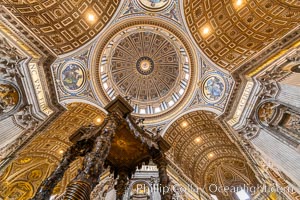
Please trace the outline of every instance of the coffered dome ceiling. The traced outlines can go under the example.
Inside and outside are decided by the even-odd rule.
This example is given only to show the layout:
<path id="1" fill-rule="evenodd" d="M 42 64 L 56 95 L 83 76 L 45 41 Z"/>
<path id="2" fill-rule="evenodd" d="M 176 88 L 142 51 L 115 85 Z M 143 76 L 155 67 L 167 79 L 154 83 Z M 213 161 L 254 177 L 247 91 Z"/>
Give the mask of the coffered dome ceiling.
<path id="1" fill-rule="evenodd" d="M 137 20 L 116 27 L 113 31 L 106 36 L 103 45 L 101 40 L 97 49 L 100 55 L 95 54 L 97 63 L 93 65 L 95 71 L 92 70 L 92 74 L 96 74 L 95 79 L 99 95 L 102 101 L 107 103 L 118 95 L 130 97 L 130 101 L 133 106 L 135 114 L 145 116 L 149 118 L 160 116 L 174 110 L 179 109 L 179 104 L 188 99 L 187 97 L 192 93 L 192 89 L 191 82 L 195 81 L 194 57 L 188 42 L 184 38 L 180 32 L 170 27 L 173 26 L 162 27 L 159 22 L 145 20 L 141 17 L 141 21 Z"/>
<path id="2" fill-rule="evenodd" d="M 64 1 L 60 0 L 58 1 L 44 0 L 40 1 L 32 0 L 1 0 L 0 4 L 4 5 L 42 41 L 57 54 L 62 54 L 76 49 L 89 41 L 101 31 L 110 20 L 116 11 L 120 2 L 119 0 L 92 1 L 78 0 Z"/>
<path id="3" fill-rule="evenodd" d="M 111 73 L 114 85 L 116 85 L 122 95 L 130 95 L 138 101 L 154 101 L 165 97 L 175 86 L 175 84 L 179 78 L 179 71 L 180 65 L 179 61 L 180 52 L 177 52 L 177 48 L 165 37 L 153 32 L 141 30 L 143 31 L 133 33 L 122 39 L 120 41 L 112 51 L 111 66 L 112 71 Z"/>
<path id="4" fill-rule="evenodd" d="M 299 25 L 300 17 L 300 4 L 298 0 L 220 0 L 207 0 L 203 1 L 195 0 L 188 0 L 184 2 L 184 10 L 187 24 L 196 42 L 202 51 L 218 65 L 223 68 L 230 70 L 234 70 L 246 60 L 275 40 L 281 37 L 289 31 Z"/>

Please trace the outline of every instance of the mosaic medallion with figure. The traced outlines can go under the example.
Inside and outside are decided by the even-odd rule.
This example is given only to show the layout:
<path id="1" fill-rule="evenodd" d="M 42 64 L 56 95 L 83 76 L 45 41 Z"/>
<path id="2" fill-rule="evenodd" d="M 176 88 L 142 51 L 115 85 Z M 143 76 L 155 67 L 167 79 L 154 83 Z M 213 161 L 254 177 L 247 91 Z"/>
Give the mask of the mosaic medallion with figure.
<path id="1" fill-rule="evenodd" d="M 218 101 L 224 96 L 225 88 L 225 83 L 223 79 L 223 78 L 218 75 L 215 75 L 205 78 L 202 84 L 202 90 L 204 98 L 205 99 L 209 102 L 212 103 L 214 103 Z"/>
<path id="2" fill-rule="evenodd" d="M 138 0 L 138 2 L 142 8 L 143 8 L 150 11 L 159 11 L 165 9 L 171 2 L 171 0 Z"/>
<path id="3" fill-rule="evenodd" d="M 75 92 L 81 89 L 85 81 L 84 72 L 83 66 L 79 63 L 75 62 L 68 62 L 62 67 L 61 74 L 61 80 L 63 85 L 66 90 L 71 92 Z"/>

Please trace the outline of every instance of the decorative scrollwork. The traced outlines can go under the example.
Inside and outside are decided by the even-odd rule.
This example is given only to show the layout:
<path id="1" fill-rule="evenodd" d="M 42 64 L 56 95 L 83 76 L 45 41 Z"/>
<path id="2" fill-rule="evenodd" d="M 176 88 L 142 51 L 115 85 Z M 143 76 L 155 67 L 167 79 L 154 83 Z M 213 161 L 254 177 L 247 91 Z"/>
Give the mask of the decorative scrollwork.
<path id="1" fill-rule="evenodd" d="M 259 77 L 258 79 L 261 84 L 261 90 L 259 93 L 262 99 L 270 98 L 274 98 L 277 94 L 279 90 L 278 83 L 281 80 L 287 76 L 287 75 L 291 72 L 287 71 L 281 69 L 283 68 L 276 66 L 270 70 L 266 71 L 263 76 Z"/>
<path id="2" fill-rule="evenodd" d="M 25 129 L 28 129 L 33 130 L 37 127 L 39 123 L 38 119 L 35 118 L 32 114 L 32 105 L 26 105 L 17 112 L 14 116 L 15 120 L 17 124 Z"/>
<path id="3" fill-rule="evenodd" d="M 258 133 L 260 129 L 259 127 L 253 120 L 249 119 L 248 118 L 246 126 L 239 132 L 245 139 L 250 140 L 257 136 Z"/>
<path id="4" fill-rule="evenodd" d="M 24 77 L 20 70 L 20 66 L 19 63 L 23 60 L 24 60 L 17 51 L 17 49 L 13 47 L 11 47 L 5 38 L 0 38 L 0 75 L 1 75 L 6 79 L 13 79 L 20 78 Z"/>

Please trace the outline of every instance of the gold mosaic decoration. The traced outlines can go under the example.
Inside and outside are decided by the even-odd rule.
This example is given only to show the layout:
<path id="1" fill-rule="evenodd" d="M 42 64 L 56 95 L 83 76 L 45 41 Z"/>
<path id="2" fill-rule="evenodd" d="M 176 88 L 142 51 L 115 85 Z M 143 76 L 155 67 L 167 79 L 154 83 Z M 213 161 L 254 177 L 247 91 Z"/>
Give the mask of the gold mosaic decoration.
<path id="1" fill-rule="evenodd" d="M 204 187 L 210 184 L 225 184 L 228 186 L 232 184 L 238 180 L 240 183 L 253 184 L 256 182 L 255 177 L 246 162 L 241 153 L 228 137 L 214 118 L 217 117 L 213 113 L 206 111 L 196 111 L 187 114 L 175 121 L 169 128 L 164 136 L 167 141 L 172 146 L 173 158 L 175 163 L 200 187 Z M 221 169 L 218 167 L 224 168 L 224 172 L 226 176 L 219 173 Z"/>
<path id="2" fill-rule="evenodd" d="M 184 1 L 184 8 L 187 24 L 197 44 L 210 59 L 223 68 L 230 70 L 234 70 L 245 61 L 249 58 L 272 42 L 281 37 L 299 24 L 300 18 L 300 3 L 296 0 L 232 0 L 207 0 L 205 1 L 193 0 Z"/>
<path id="3" fill-rule="evenodd" d="M 0 0 L 0 3 L 6 7 L 24 24 L 34 33 L 50 48 L 57 54 L 62 54 L 73 50 L 85 44 L 101 31 L 110 20 L 116 11 L 120 2 L 119 0 L 91 1 L 78 0 L 56 1 L 49 0 L 43 1 L 38 1 L 24 0 L 20 1 L 4 0 Z"/>
<path id="4" fill-rule="evenodd" d="M 73 103 L 68 106 L 68 110 L 63 113 L 54 121 L 53 121 L 45 131 L 37 136 L 21 153 L 16 160 L 15 160 L 8 166 L 0 177 L 0 198 L 7 199 L 22 200 L 31 198 L 36 191 L 41 182 L 47 177 L 49 176 L 61 159 L 64 151 L 71 145 L 69 138 L 79 127 L 87 125 L 99 120 L 96 119 L 104 119 L 104 113 L 92 106 L 81 103 Z M 63 192 L 67 184 L 76 174 L 78 169 L 81 165 L 81 160 L 79 159 L 73 162 L 62 180 L 54 190 L 54 195 Z"/>

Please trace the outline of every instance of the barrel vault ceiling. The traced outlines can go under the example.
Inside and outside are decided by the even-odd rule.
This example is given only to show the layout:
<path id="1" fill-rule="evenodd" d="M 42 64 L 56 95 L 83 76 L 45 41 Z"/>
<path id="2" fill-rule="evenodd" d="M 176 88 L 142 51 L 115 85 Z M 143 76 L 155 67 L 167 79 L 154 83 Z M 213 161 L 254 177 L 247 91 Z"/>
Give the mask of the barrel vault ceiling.
<path id="1" fill-rule="evenodd" d="M 171 159 L 183 170 L 185 174 L 197 184 L 205 189 L 209 193 L 208 185 L 213 184 L 222 186 L 231 185 L 255 185 L 257 182 L 253 173 L 239 149 L 235 146 L 221 127 L 215 118 L 215 114 L 208 111 L 195 111 L 184 115 L 175 121 L 169 128 L 163 137 L 170 143 L 172 147 L 170 155 Z M 219 196 L 219 199 L 227 199 L 223 196 Z"/>
<path id="2" fill-rule="evenodd" d="M 272 42 L 281 37 L 291 30 L 299 25 L 300 19 L 300 2 L 297 0 L 213 0 L 186 0 L 184 3 L 184 11 L 187 24 L 192 35 L 201 50 L 214 62 L 219 66 L 230 71 L 235 69 L 252 56 L 257 53 Z"/>
<path id="3" fill-rule="evenodd" d="M 56 1 L 52 0 L 45 0 L 41 1 L 35 0 L 0 0 L 0 4 L 5 6 L 47 46 L 54 51 L 55 54 L 63 54 L 78 48 L 88 42 L 102 30 L 110 20 L 116 11 L 121 0 L 103 0 L 99 1 L 83 0 L 69 0 L 71 1 L 60 0 Z"/>

